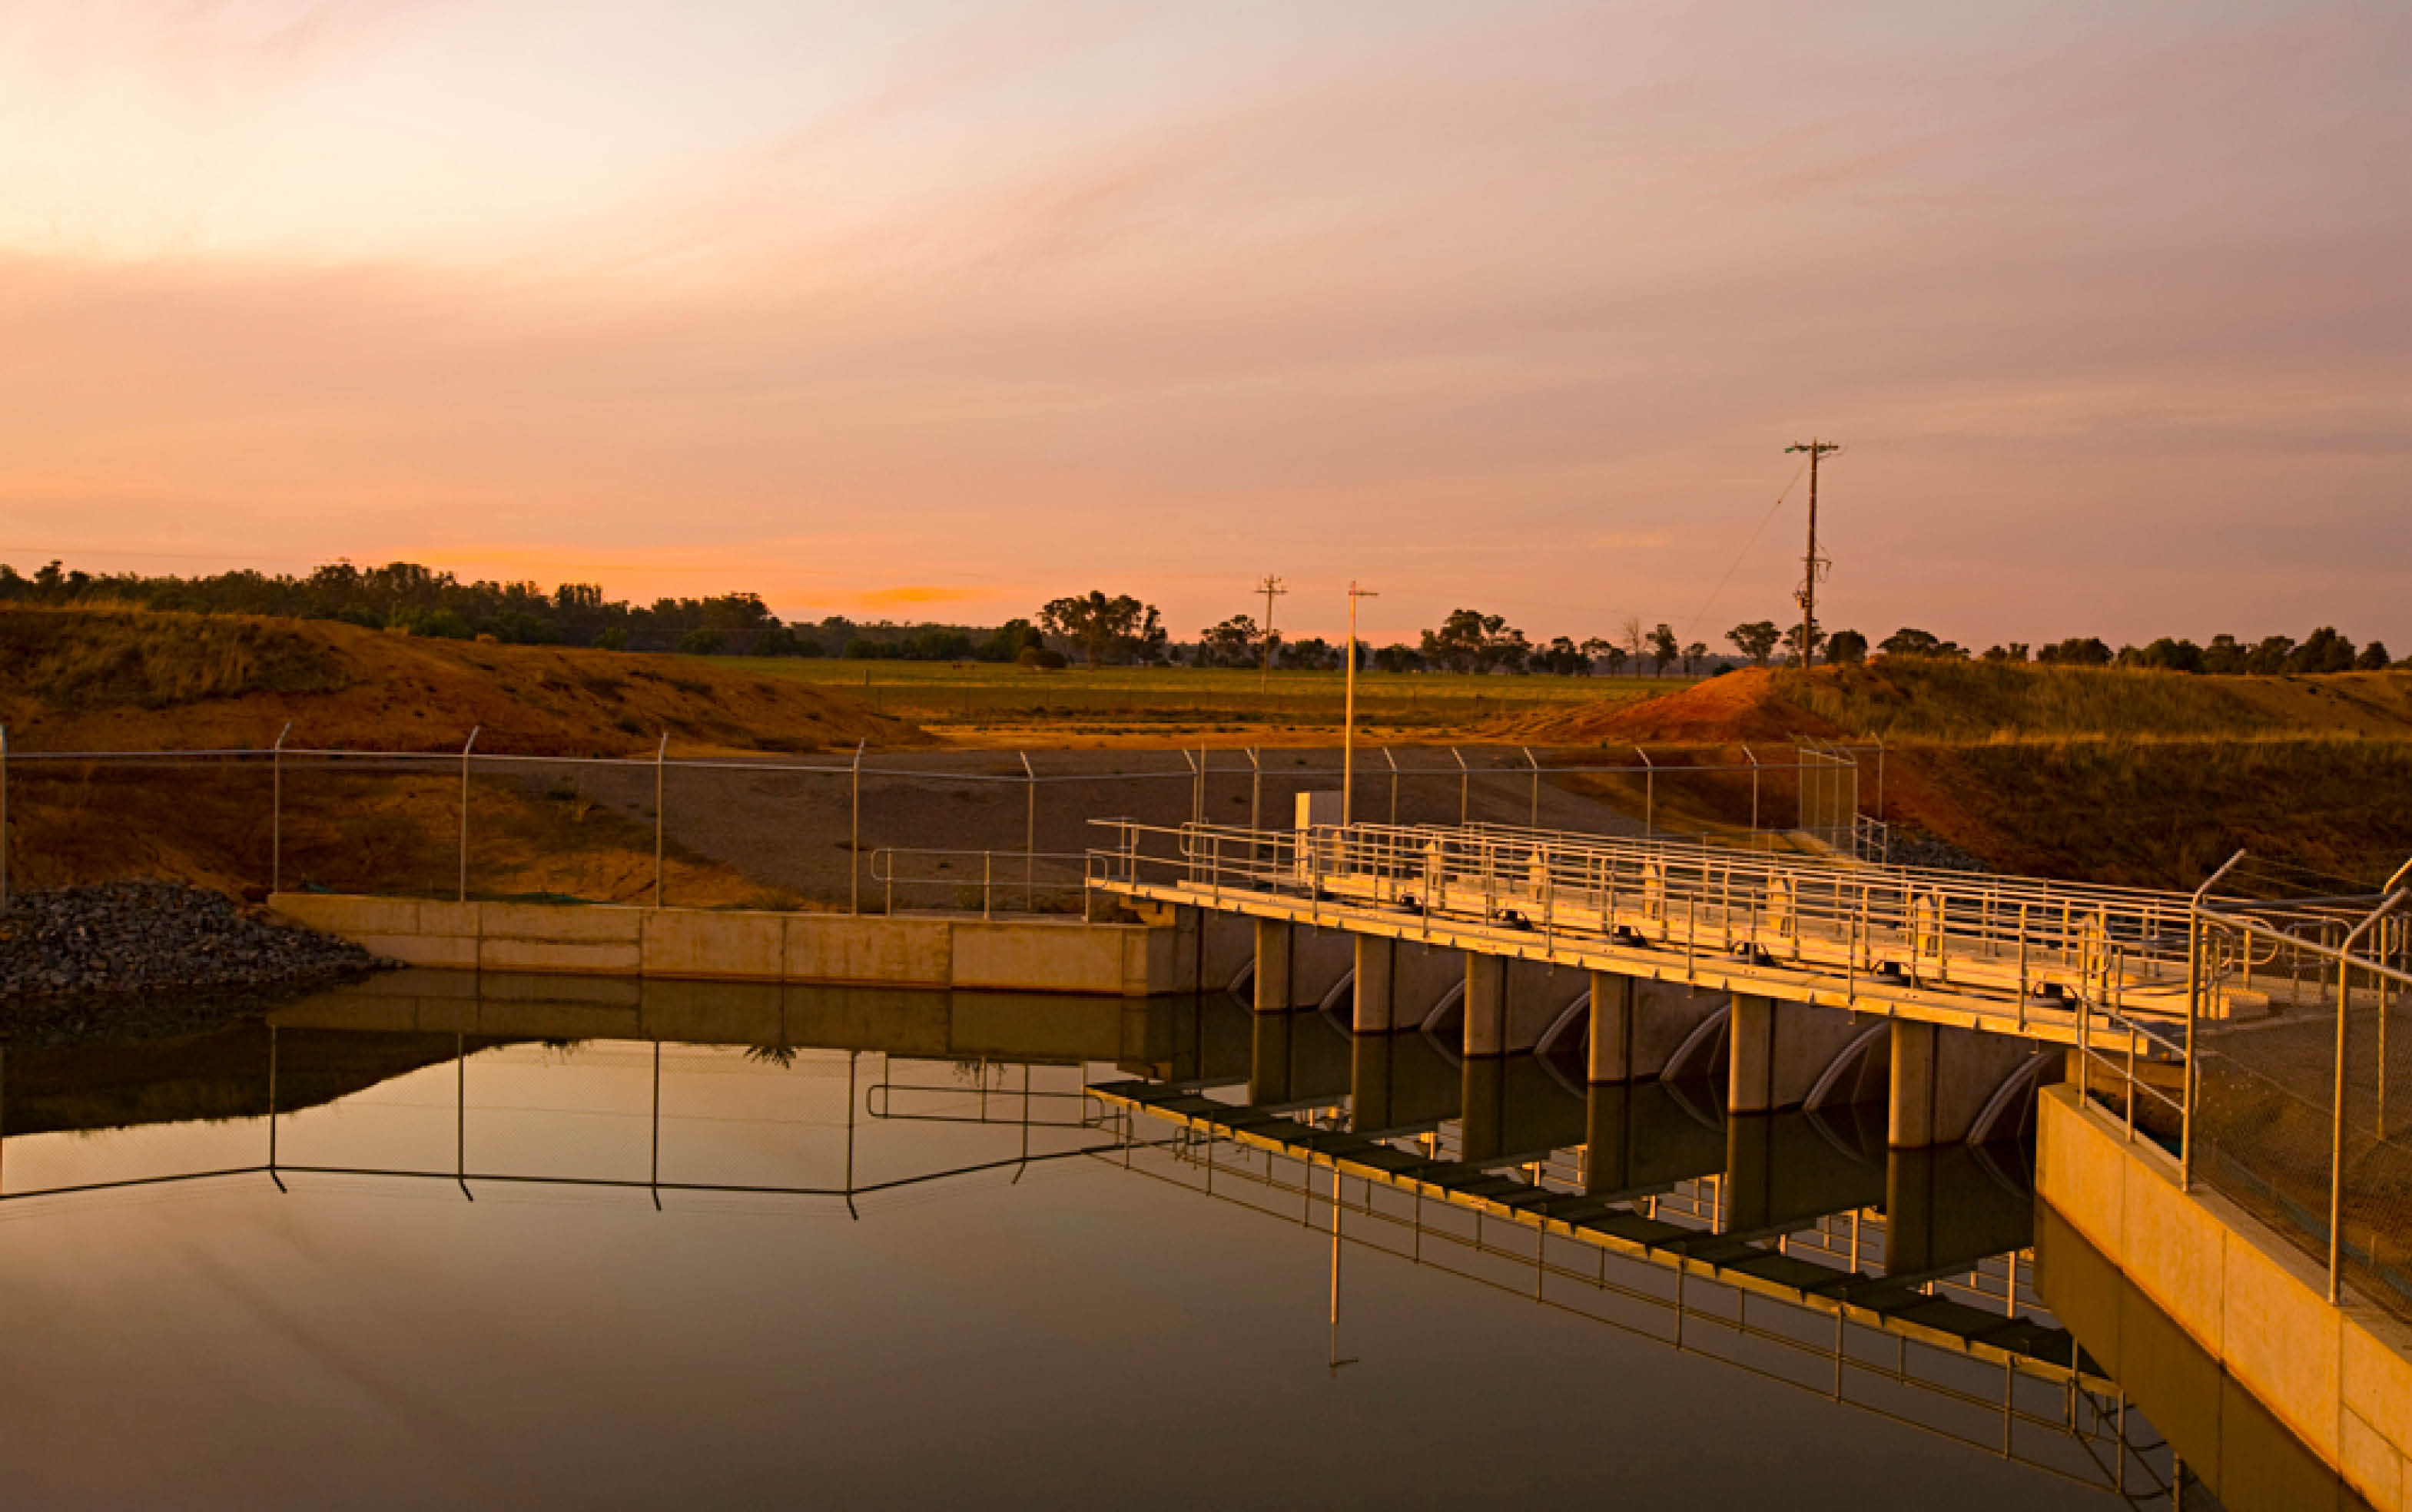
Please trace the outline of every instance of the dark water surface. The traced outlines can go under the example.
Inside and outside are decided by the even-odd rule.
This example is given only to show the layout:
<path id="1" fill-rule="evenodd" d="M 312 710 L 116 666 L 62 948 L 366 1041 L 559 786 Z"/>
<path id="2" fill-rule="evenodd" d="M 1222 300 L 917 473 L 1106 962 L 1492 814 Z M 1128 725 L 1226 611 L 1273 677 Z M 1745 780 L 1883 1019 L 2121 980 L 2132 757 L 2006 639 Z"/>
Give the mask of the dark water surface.
<path id="1" fill-rule="evenodd" d="M 34 1506 L 1252 1506 L 2047 1507 L 2169 1504 L 2179 1461 L 2220 1447 L 2171 1446 L 2098 1363 L 2012 1361 L 1730 1285 L 1567 1239 L 1362 1180 L 1344 1180 L 1336 1246 L 1330 1171 L 1083 1096 L 1084 1086 L 1179 1074 L 1235 1107 L 1263 1089 L 1261 1028 L 1236 1006 L 737 989 L 535 986 L 414 979 L 315 1001 L 256 1027 L 141 1050 L 7 1051 L 0 1113 L 0 1433 L 12 1505 Z M 1656 1103 L 1626 1117 L 1639 1212 L 1847 1269 L 1852 1230 L 1872 1276 L 1905 1179 L 1846 1127 L 1728 1130 Z M 1940 1298 L 2049 1336 L 2031 1250 L 1935 1283 Z M 1527 1062 L 1503 1088 L 1509 1129 L 1581 1117 L 1581 1098 Z M 1463 1152 L 1471 1121 L 1450 1116 L 1396 1142 L 1436 1160 Z M 1300 1134 L 1346 1124 L 1346 1097 L 1296 1097 Z M 1581 1182 L 1585 1155 L 1553 1144 L 1525 1177 Z M 1978 1207 L 1995 1215 L 2010 1152 L 1940 1183 L 1993 1182 Z M 2183 1506 L 2220 1505 L 2188 1475 Z"/>

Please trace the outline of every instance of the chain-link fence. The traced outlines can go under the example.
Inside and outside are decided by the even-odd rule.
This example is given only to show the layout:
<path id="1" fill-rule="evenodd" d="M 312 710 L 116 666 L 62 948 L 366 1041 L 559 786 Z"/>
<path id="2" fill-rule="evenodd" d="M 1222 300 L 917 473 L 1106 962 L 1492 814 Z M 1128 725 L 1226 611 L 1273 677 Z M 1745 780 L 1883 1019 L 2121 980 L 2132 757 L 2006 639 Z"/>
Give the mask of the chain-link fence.
<path id="1" fill-rule="evenodd" d="M 1155 750 L 856 752 L 808 757 L 671 757 L 665 741 L 649 758 L 498 752 L 471 734 L 451 751 L 360 751 L 308 747 L 288 732 L 273 747 L 206 751 L 69 752 L 12 749 L 0 733 L 0 890 L 154 874 L 260 892 L 293 888 L 424 898 L 538 898 L 689 906 L 1078 911 L 1081 856 L 1097 817 L 1287 830 L 1301 796 L 1346 788 L 1360 822 L 1515 826 L 1576 833 L 1717 839 L 1768 850 L 1863 853 L 1881 825 L 1859 810 L 1858 752 L 1783 746 L 1707 751 L 1537 751 L 1522 747 L 1358 746 L 1350 764 L 1333 748 L 1255 747 Z"/>

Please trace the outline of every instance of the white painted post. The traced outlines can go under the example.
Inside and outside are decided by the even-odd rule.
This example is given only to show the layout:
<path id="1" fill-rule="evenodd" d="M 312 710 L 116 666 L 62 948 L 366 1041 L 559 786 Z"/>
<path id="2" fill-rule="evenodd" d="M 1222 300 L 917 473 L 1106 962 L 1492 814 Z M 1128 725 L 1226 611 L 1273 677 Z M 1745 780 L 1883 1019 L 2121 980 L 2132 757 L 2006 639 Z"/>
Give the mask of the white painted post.
<path id="1" fill-rule="evenodd" d="M 1651 838 L 1655 831 L 1655 764 L 1651 762 L 1646 751 L 1637 746 L 1636 751 L 1645 766 L 1645 839 Z"/>
<path id="2" fill-rule="evenodd" d="M 1540 770 L 1529 748 L 1520 747 L 1531 770 L 1531 782 L 1528 819 L 1528 828 L 1537 830 L 1537 813 Z"/>

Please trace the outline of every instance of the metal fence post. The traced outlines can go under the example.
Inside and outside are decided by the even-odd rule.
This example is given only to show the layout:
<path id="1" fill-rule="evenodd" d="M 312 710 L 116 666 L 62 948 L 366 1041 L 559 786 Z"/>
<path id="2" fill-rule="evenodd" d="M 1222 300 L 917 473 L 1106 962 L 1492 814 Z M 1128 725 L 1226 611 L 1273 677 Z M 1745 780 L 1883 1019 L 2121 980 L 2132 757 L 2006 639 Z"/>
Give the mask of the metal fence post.
<path id="1" fill-rule="evenodd" d="M 292 725 L 287 721 L 282 729 L 272 753 L 272 896 L 281 891 L 281 791 L 282 785 L 281 756 Z"/>
<path id="2" fill-rule="evenodd" d="M 866 741 L 859 738 L 858 748 L 852 759 L 850 782 L 850 833 L 849 845 L 850 913 L 860 916 L 860 802 L 861 760 Z"/>
<path id="3" fill-rule="evenodd" d="M 1026 752 L 1018 752 L 1025 775 L 1026 806 L 1025 820 L 1025 849 L 1024 904 L 1026 912 L 1035 912 L 1035 850 L 1037 782 L 1035 772 Z"/>
<path id="4" fill-rule="evenodd" d="M 1382 749 L 1390 769 L 1389 825 L 1394 829 L 1398 824 L 1399 768 L 1391 749 L 1386 746 Z"/>
<path id="5" fill-rule="evenodd" d="M 1751 829 L 1754 844 L 1759 831 L 1760 803 L 1760 777 L 1759 763 L 1745 742 L 1742 749 L 1752 769 Z"/>
<path id="6" fill-rule="evenodd" d="M 655 838 L 654 907 L 658 910 L 664 903 L 666 819 L 665 813 L 665 765 L 667 743 L 666 729 L 658 741 L 655 765 Z"/>
<path id="7" fill-rule="evenodd" d="M 1655 832 L 1655 767 L 1646 751 L 1638 746 L 1634 748 L 1644 764 L 1645 770 L 1645 839 L 1651 838 Z"/>
<path id="8" fill-rule="evenodd" d="M 1537 815 L 1540 771 L 1537 762 L 1528 748 L 1520 746 L 1520 750 L 1524 756 L 1531 770 L 1528 828 L 1538 830 Z"/>
<path id="9" fill-rule="evenodd" d="M 1449 749 L 1461 769 L 1461 806 L 1460 828 L 1463 828 L 1468 821 L 1470 794 L 1469 790 L 1470 779 L 1463 757 L 1457 748 L 1453 746 Z"/>
<path id="10" fill-rule="evenodd" d="M 470 767 L 471 752 L 482 726 L 476 726 L 463 747 L 461 761 L 461 790 L 458 899 L 465 903 L 468 865 L 470 815 Z"/>

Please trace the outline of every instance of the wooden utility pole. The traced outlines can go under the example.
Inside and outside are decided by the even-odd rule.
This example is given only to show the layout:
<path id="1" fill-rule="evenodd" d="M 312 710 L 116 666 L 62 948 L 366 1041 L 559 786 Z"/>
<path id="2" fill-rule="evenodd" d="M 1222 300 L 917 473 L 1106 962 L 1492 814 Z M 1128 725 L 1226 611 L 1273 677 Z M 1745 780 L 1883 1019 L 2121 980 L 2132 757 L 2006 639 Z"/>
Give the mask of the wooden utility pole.
<path id="1" fill-rule="evenodd" d="M 1803 612 L 1798 652 L 1802 668 L 1809 668 L 1814 645 L 1816 586 L 1831 564 L 1819 555 L 1816 541 L 1817 473 L 1820 458 L 1841 450 L 1838 444 L 1825 443 L 1813 437 L 1809 443 L 1787 446 L 1787 453 L 1808 453 L 1809 479 L 1807 535 L 1803 583 L 1795 595 Z"/>
<path id="2" fill-rule="evenodd" d="M 1257 591 L 1264 596 L 1266 604 L 1265 619 L 1261 633 L 1263 638 L 1260 663 L 1260 691 L 1266 686 L 1269 674 L 1270 657 L 1272 645 L 1272 623 L 1275 598 L 1287 593 L 1280 578 L 1268 574 Z"/>

